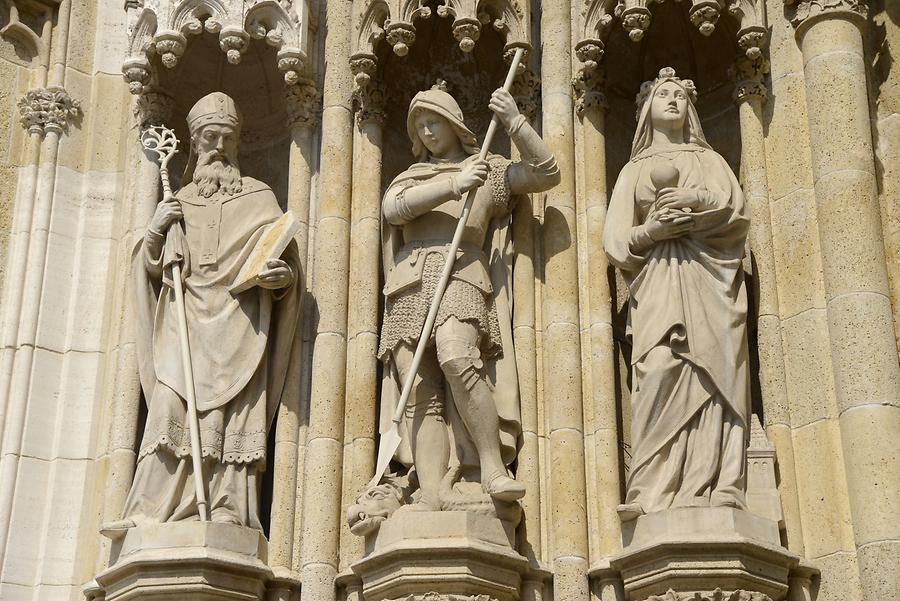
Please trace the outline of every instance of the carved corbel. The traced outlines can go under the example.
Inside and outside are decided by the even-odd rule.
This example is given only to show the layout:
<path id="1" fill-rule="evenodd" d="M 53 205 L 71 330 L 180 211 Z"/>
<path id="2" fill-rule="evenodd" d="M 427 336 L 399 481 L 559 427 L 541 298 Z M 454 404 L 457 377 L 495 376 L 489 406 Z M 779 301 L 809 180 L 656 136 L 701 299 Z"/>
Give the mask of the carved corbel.
<path id="1" fill-rule="evenodd" d="M 602 63 L 605 52 L 605 41 L 609 34 L 613 19 L 613 13 L 618 12 L 622 2 L 613 7 L 611 0 L 593 0 L 583 13 L 583 25 L 582 29 L 584 37 L 575 47 L 575 54 L 582 65 L 572 82 L 575 93 L 577 115 L 582 116 L 590 110 L 603 110 L 607 108 L 607 102 L 604 91 L 605 83 L 605 74 Z"/>
<path id="2" fill-rule="evenodd" d="M 382 82 L 377 80 L 377 71 L 378 63 L 375 55 L 366 53 L 359 53 L 352 56 L 350 60 L 351 71 L 354 77 L 353 101 L 357 125 L 361 127 L 366 123 L 372 122 L 383 124 L 385 117 L 384 109 L 385 99 L 385 90 Z"/>
<path id="3" fill-rule="evenodd" d="M 278 51 L 277 60 L 277 67 L 284 77 L 284 81 L 286 85 L 294 85 L 299 82 L 307 61 L 307 56 L 303 51 L 297 48 L 284 48 Z"/>
<path id="4" fill-rule="evenodd" d="M 225 52 L 229 63 L 235 65 L 240 63 L 243 54 L 249 46 L 250 35 L 241 28 L 236 26 L 225 26 L 219 34 L 219 45 L 221 50 Z"/>
<path id="5" fill-rule="evenodd" d="M 689 17 L 691 21 L 698 29 L 701 34 L 705 36 L 709 36 L 715 31 L 715 27 L 721 13 L 722 6 L 719 0 L 692 0 L 692 5 L 689 11 Z"/>
<path id="6" fill-rule="evenodd" d="M 482 24 L 478 19 L 470 18 L 462 18 L 454 21 L 452 28 L 454 38 L 458 41 L 460 49 L 464 52 L 469 53 L 474 49 L 476 43 L 480 36 Z"/>
<path id="7" fill-rule="evenodd" d="M 149 60 L 144 56 L 137 56 L 129 58 L 124 62 L 122 71 L 125 79 L 128 84 L 130 93 L 137 95 L 143 93 L 145 86 L 150 83 L 152 74 Z"/>
<path id="8" fill-rule="evenodd" d="M 356 86 L 362 88 L 367 87 L 377 72 L 377 59 L 374 54 L 366 53 L 358 53 L 350 57 L 350 65 Z"/>
<path id="9" fill-rule="evenodd" d="M 20 113 L 20 122 L 30 134 L 44 134 L 51 131 L 59 134 L 68 131 L 69 125 L 79 119 L 82 113 L 79 101 L 73 99 L 63 87 L 40 88 L 28 91 L 17 103 Z"/>
<path id="10" fill-rule="evenodd" d="M 402 22 L 390 22 L 385 28 L 387 42 L 391 45 L 393 52 L 398 56 L 402 57 L 407 55 L 409 51 L 409 47 L 413 44 L 416 38 L 415 28 L 412 23 Z"/>
<path id="11" fill-rule="evenodd" d="M 744 52 L 747 58 L 753 60 L 759 59 L 768 44 L 768 35 L 764 2 L 760 0 L 734 0 L 728 11 L 739 21 L 738 45 Z"/>
<path id="12" fill-rule="evenodd" d="M 159 32 L 154 38 L 154 50 L 159 56 L 164 66 L 169 69 L 173 69 L 178 63 L 185 50 L 187 41 L 184 35 L 178 31 L 170 30 Z"/>
<path id="13" fill-rule="evenodd" d="M 642 39 L 651 22 L 651 14 L 649 9 L 649 5 L 653 0 L 620 0 L 615 8 L 615 16 L 621 20 L 623 27 L 632 41 L 636 42 Z"/>
<path id="14" fill-rule="evenodd" d="M 511 65 L 517 49 L 522 48 L 524 51 L 522 59 L 518 66 L 517 72 L 520 76 L 526 71 L 530 56 L 531 49 L 531 45 L 526 42 L 509 42 L 504 46 L 503 55 L 503 60 L 507 65 Z"/>

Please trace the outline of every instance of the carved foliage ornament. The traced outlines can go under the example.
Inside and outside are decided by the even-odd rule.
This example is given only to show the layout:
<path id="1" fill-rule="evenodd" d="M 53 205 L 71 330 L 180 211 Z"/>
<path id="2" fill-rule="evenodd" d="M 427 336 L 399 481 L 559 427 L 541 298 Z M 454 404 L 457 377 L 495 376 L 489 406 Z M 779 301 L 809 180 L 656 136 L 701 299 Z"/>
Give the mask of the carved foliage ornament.
<path id="1" fill-rule="evenodd" d="M 716 590 L 710 593 L 691 592 L 687 593 L 677 593 L 670 589 L 663 595 L 653 595 L 645 601 L 772 601 L 770 597 L 762 593 L 751 591 L 742 590 L 730 591 L 724 591 L 718 587 Z"/>
<path id="2" fill-rule="evenodd" d="M 22 125 L 31 133 L 43 134 L 49 131 L 55 131 L 61 133 L 68 130 L 69 125 L 81 116 L 80 102 L 71 98 L 67 91 L 60 87 L 51 87 L 31 90 L 17 102 L 20 112 Z"/>
<path id="3" fill-rule="evenodd" d="M 285 98 L 288 117 L 288 124 L 291 128 L 312 126 L 315 122 L 320 110 L 321 97 L 314 83 L 307 79 L 301 79 L 296 84 L 285 86 Z"/>
<path id="4" fill-rule="evenodd" d="M 496 599 L 485 594 L 473 595 L 442 594 L 435 592 L 430 592 L 423 595 L 412 594 L 394 601 L 497 601 Z"/>
<path id="5" fill-rule="evenodd" d="M 810 19 L 820 15 L 833 14 L 842 14 L 851 18 L 866 17 L 866 3 L 862 0 L 785 0 L 785 5 L 794 8 L 791 17 L 791 23 L 795 28 L 799 28 Z"/>
<path id="6" fill-rule="evenodd" d="M 764 101 L 767 97 L 768 93 L 764 78 L 770 71 L 769 61 L 762 57 L 754 59 L 739 57 L 731 67 L 730 73 L 735 83 L 735 87 L 733 95 L 735 101 L 739 103 L 755 96 Z"/>
<path id="7" fill-rule="evenodd" d="M 134 112 L 139 118 L 142 128 L 152 126 L 162 125 L 169 121 L 175 103 L 172 97 L 159 91 L 149 90 L 139 95 L 135 104 Z"/>

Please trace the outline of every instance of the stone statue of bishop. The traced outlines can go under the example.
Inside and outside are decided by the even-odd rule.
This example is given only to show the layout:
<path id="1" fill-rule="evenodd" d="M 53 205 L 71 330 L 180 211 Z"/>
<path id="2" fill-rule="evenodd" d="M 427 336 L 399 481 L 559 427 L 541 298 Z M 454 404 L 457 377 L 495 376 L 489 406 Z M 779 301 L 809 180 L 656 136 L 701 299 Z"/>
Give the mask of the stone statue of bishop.
<path id="1" fill-rule="evenodd" d="M 258 507 L 259 478 L 266 466 L 267 431 L 282 393 L 299 313 L 300 271 L 297 246 L 292 242 L 279 259 L 270 259 L 252 287 L 234 295 L 229 289 L 261 239 L 283 213 L 270 187 L 240 173 L 238 158 L 241 117 L 232 98 L 219 91 L 201 98 L 188 113 L 191 152 L 181 190 L 162 199 L 133 255 L 137 308 L 137 348 L 142 386 L 148 409 L 134 480 L 120 521 L 103 526 L 104 534 L 117 537 L 129 528 L 143 524 L 197 519 L 184 377 L 181 363 L 175 299 L 172 287 L 172 263 L 181 261 L 188 333 L 200 425 L 201 451 L 211 520 L 261 529 Z M 168 229 L 182 219 L 185 236 L 166 236 Z"/>

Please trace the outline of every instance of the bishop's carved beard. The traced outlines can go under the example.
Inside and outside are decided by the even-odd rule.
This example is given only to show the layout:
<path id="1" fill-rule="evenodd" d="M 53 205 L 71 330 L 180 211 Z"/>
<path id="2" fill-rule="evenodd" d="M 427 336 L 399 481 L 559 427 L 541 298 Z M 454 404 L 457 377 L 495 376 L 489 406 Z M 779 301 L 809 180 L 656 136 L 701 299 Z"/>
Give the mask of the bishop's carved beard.
<path id="1" fill-rule="evenodd" d="M 193 181 L 198 187 L 198 192 L 202 197 L 207 198 L 220 191 L 229 196 L 242 192 L 241 173 L 236 159 L 231 159 L 215 151 L 210 152 L 198 154 L 196 167 L 193 176 Z"/>

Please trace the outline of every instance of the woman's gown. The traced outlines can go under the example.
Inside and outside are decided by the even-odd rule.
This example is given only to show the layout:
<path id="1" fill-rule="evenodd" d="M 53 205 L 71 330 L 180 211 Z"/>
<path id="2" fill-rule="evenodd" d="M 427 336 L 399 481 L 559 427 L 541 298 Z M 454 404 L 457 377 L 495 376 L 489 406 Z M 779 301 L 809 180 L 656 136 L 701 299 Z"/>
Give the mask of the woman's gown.
<path id="1" fill-rule="evenodd" d="M 748 357 L 746 328 L 747 300 L 741 261 L 750 218 L 741 189 L 731 169 L 719 154 L 694 143 L 650 147 L 633 158 L 622 170 L 613 192 L 604 232 L 604 247 L 612 263 L 622 269 L 630 290 L 628 335 L 632 342 L 633 387 L 632 457 L 625 501 L 646 513 L 684 506 L 721 506 L 744 507 L 747 420 L 749 409 Z M 658 193 L 649 176 L 654 166 L 667 163 L 679 170 L 678 186 L 709 191 L 714 207 L 693 212 L 694 228 L 685 236 L 657 243 L 638 255 L 630 248 L 632 228 L 646 221 Z"/>

